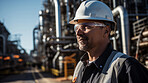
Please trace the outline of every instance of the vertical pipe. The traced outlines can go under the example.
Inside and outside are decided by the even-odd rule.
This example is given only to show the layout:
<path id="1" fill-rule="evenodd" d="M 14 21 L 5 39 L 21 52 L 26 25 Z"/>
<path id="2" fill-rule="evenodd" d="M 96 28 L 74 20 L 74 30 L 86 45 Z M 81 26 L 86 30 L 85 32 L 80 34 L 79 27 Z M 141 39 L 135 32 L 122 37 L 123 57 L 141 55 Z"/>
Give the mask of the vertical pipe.
<path id="1" fill-rule="evenodd" d="M 56 26 L 56 35 L 57 39 L 59 37 L 61 37 L 61 15 L 60 4 L 59 0 L 54 0 L 55 6 L 55 12 Z M 60 53 L 59 51 L 60 49 L 59 45 L 57 45 L 57 49 L 58 51 L 54 57 L 53 60 L 53 67 L 54 69 L 56 65 L 54 64 L 56 64 L 56 60 L 58 57 Z M 56 40 L 59 41 L 59 39 Z"/>
<path id="2" fill-rule="evenodd" d="M 2 36 L 3 42 L 3 53 L 5 56 L 6 50 L 6 40 L 4 35 L 0 35 L 1 38 Z"/>
<path id="3" fill-rule="evenodd" d="M 53 60 L 53 68 L 57 67 L 56 66 L 56 60 L 58 57 L 60 53 L 59 50 L 54 57 Z"/>
<path id="4" fill-rule="evenodd" d="M 74 10 L 73 12 L 75 15 L 76 11 L 76 4 L 75 0 L 73 0 L 74 5 L 73 10 Z"/>
<path id="5" fill-rule="evenodd" d="M 66 0 L 66 10 L 67 20 L 67 24 L 69 24 L 69 0 Z"/>
<path id="6" fill-rule="evenodd" d="M 39 11 L 39 27 L 42 32 L 43 28 L 43 11 L 41 11 L 43 10 Z"/>
<path id="7" fill-rule="evenodd" d="M 137 1 L 138 0 L 134 0 L 135 4 L 135 10 L 136 16 L 136 20 L 139 20 L 138 13 Z"/>
<path id="8" fill-rule="evenodd" d="M 113 41 L 113 49 L 117 50 L 116 42 L 116 38 L 114 37 L 113 37 L 109 39 Z"/>
<path id="9" fill-rule="evenodd" d="M 130 55 L 130 40 L 129 27 L 128 13 L 127 13 L 126 9 L 121 6 L 119 6 L 112 11 L 112 12 L 114 16 L 120 15 L 121 25 L 122 41 L 123 54 L 124 53 Z"/>
<path id="10" fill-rule="evenodd" d="M 56 23 L 56 37 L 61 37 L 61 15 L 60 4 L 59 0 L 54 0 L 55 6 L 55 13 L 56 17 L 55 15 Z M 59 41 L 58 39 L 57 41 Z"/>
<path id="11" fill-rule="evenodd" d="M 34 31 L 38 30 L 38 28 L 34 28 L 33 31 L 33 46 L 34 48 L 32 49 L 37 50 L 37 48 L 35 44 L 35 38 L 36 40 L 35 35 L 36 32 Z"/>
<path id="12" fill-rule="evenodd" d="M 126 0 L 124 0 L 124 5 L 123 3 L 125 9 L 126 7 Z"/>
<path id="13" fill-rule="evenodd" d="M 116 8 L 116 0 L 113 0 L 113 8 Z"/>

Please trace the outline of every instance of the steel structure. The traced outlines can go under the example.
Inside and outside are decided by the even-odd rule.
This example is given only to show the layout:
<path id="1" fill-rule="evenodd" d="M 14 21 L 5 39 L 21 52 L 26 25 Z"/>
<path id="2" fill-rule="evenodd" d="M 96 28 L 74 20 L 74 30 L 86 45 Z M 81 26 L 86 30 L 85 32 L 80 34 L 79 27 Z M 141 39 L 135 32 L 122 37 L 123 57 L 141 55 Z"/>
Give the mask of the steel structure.
<path id="1" fill-rule="evenodd" d="M 19 40 L 12 40 L 14 41 L 10 40 L 9 36 L 10 38 L 10 34 L 2 22 L 0 22 L 0 71 L 2 71 L 6 69 L 9 69 L 14 70 L 18 68 L 19 67 L 25 66 L 23 65 L 26 64 L 28 57 L 28 55 L 24 48 L 22 48 L 22 47 L 19 43 L 18 44 Z"/>

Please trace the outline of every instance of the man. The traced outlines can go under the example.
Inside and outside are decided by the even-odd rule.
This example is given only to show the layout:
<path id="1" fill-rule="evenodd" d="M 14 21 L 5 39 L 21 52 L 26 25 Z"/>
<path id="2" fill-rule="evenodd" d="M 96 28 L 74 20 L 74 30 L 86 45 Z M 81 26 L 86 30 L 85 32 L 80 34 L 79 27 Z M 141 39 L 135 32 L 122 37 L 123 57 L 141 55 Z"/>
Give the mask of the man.
<path id="1" fill-rule="evenodd" d="M 72 21 L 70 21 L 71 24 L 75 24 L 74 28 L 76 33 L 77 40 L 79 45 L 79 49 L 83 51 L 84 51 L 88 52 L 82 56 L 80 60 L 75 69 L 72 82 L 75 83 L 147 83 L 148 81 L 148 70 L 137 61 L 133 58 L 120 52 L 114 51 L 110 43 L 109 36 L 111 30 L 115 24 L 112 13 L 109 7 L 105 4 L 99 1 L 89 0 L 90 1 L 86 1 L 82 2 L 78 9 L 77 9 L 75 17 Z"/>

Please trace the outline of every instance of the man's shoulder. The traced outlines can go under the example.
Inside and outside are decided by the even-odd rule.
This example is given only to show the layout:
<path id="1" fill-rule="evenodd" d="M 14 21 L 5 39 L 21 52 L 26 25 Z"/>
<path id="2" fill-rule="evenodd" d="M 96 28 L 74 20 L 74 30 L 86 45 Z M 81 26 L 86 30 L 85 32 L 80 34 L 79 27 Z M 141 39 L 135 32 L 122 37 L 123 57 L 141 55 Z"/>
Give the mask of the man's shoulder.
<path id="1" fill-rule="evenodd" d="M 128 57 L 130 58 L 127 58 L 124 62 L 121 67 L 121 70 L 124 69 L 129 72 L 133 72 L 136 71 L 134 72 L 138 71 L 140 72 L 141 71 L 142 71 L 148 74 L 148 69 L 146 67 L 133 57 Z"/>
<path id="2" fill-rule="evenodd" d="M 111 55 L 111 57 L 114 52 L 114 57 L 113 57 L 111 62 L 110 65 L 110 66 L 113 65 L 111 66 L 116 67 L 120 68 L 125 62 L 128 58 L 129 58 L 131 57 L 123 53 L 117 51 L 113 51 Z"/>
<path id="3" fill-rule="evenodd" d="M 129 56 L 121 52 L 116 51 L 112 51 L 111 55 L 114 55 L 112 61 L 118 60 L 116 61 L 127 60 L 125 59 L 132 57 L 130 56 Z"/>
<path id="4" fill-rule="evenodd" d="M 144 65 L 139 62 L 139 61 L 132 57 L 131 57 L 127 59 L 124 64 L 128 67 L 131 66 L 139 66 L 144 67 Z"/>

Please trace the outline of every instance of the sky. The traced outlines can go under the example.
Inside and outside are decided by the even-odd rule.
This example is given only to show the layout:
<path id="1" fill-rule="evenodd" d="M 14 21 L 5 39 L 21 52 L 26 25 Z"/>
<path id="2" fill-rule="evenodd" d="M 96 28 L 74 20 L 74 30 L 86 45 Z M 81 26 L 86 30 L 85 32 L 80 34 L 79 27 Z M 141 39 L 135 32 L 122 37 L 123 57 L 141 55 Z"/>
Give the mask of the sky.
<path id="1" fill-rule="evenodd" d="M 39 11 L 44 8 L 43 7 L 42 2 L 44 0 L 0 0 L 0 21 L 4 23 L 5 26 L 10 33 L 11 34 L 11 38 L 15 36 L 13 35 L 19 34 L 20 36 L 20 41 L 21 41 L 20 43 L 23 48 L 29 53 L 33 48 L 33 34 L 32 36 L 33 28 L 34 28 L 38 25 L 39 21 Z"/>

